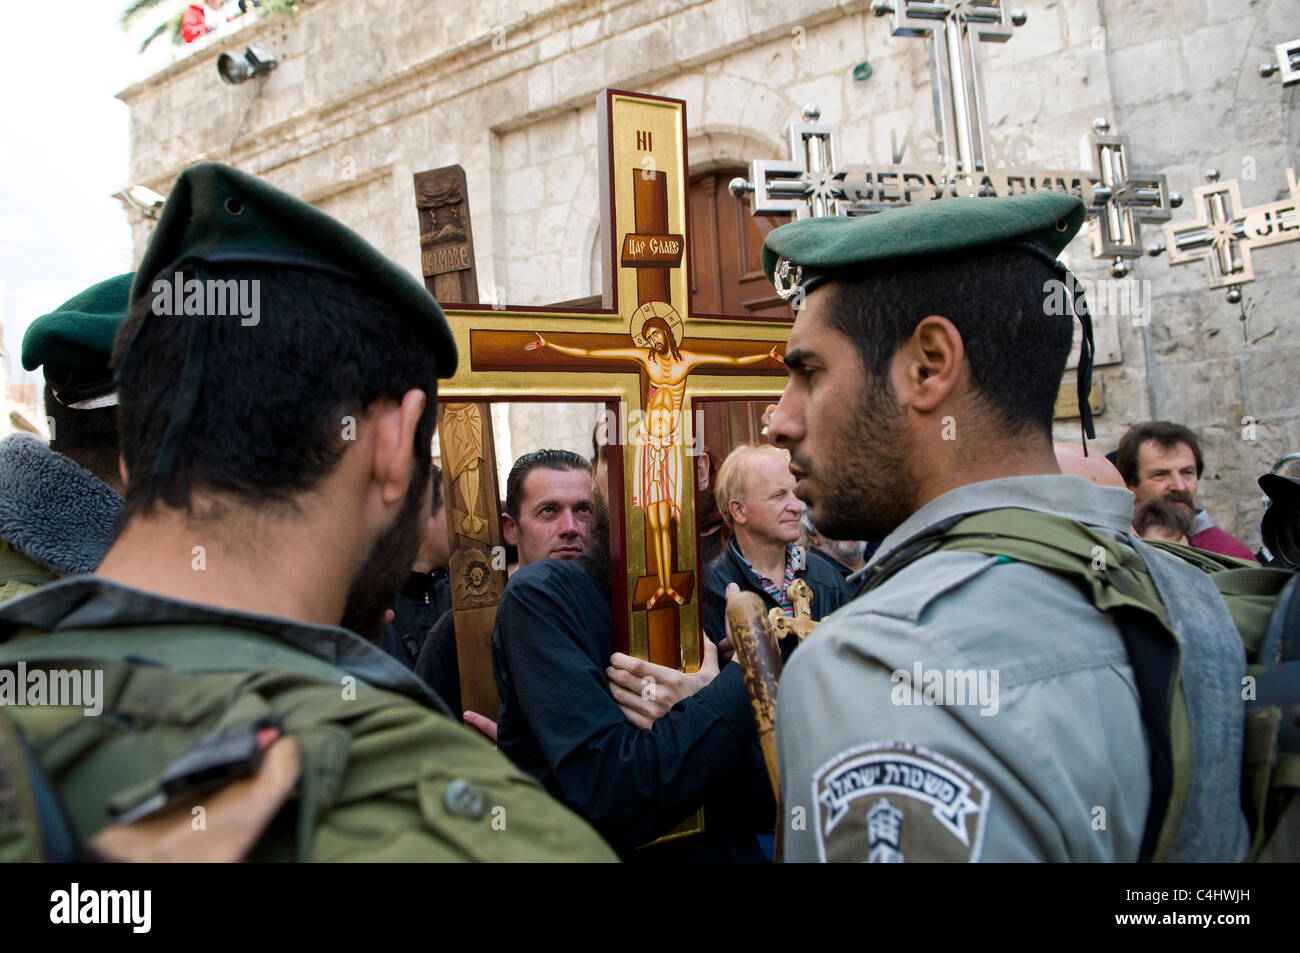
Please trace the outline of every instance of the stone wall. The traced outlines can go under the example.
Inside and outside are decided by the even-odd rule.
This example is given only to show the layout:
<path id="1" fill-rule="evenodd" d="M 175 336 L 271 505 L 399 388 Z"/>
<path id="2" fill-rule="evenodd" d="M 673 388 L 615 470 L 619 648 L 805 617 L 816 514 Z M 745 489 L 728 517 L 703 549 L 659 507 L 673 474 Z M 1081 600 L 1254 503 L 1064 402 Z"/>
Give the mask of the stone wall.
<path id="1" fill-rule="evenodd" d="M 598 292 L 595 99 L 602 87 L 617 86 L 686 99 L 691 170 L 785 155 L 784 130 L 808 101 L 821 105 L 823 119 L 841 123 L 840 162 L 932 161 L 936 154 L 927 43 L 895 36 L 866 3 L 823 0 L 574 0 L 525 4 L 494 0 L 456 7 L 454 16 L 416 0 L 315 0 L 296 19 L 268 18 L 121 93 L 131 110 L 132 180 L 166 194 L 179 170 L 199 158 L 231 162 L 305 198 L 352 226 L 394 259 L 418 274 L 418 232 L 411 177 L 415 171 L 456 163 L 466 167 L 482 297 L 514 304 L 543 304 Z M 1079 140 L 1098 116 L 1129 137 L 1131 168 L 1163 172 L 1189 198 L 1174 220 L 1192 219 L 1191 192 L 1211 164 L 1241 182 L 1247 206 L 1279 198 L 1300 137 L 1296 93 L 1255 69 L 1300 27 L 1296 0 L 1176 0 L 1160 5 L 1101 0 L 1025 3 L 1030 19 L 1006 44 L 983 44 L 990 135 L 1000 164 L 1077 167 Z M 1171 268 L 1164 258 L 1139 261 L 1133 274 L 1154 292 L 1149 325 L 1118 317 L 1121 363 L 1098 368 L 1106 405 L 1097 422 L 1100 448 L 1111 449 L 1128 424 L 1155 416 L 1181 420 L 1203 433 L 1208 464 L 1201 495 L 1218 523 L 1255 543 L 1259 498 L 1253 479 L 1284 451 L 1300 448 L 1300 409 L 1294 384 L 1300 365 L 1294 302 L 1300 295 L 1300 244 L 1258 252 L 1260 279 L 1247 287 L 1248 321 L 1206 285 L 1200 265 Z M 216 76 L 216 56 L 261 41 L 282 60 L 264 84 L 223 85 Z M 1064 257 L 1081 277 L 1097 279 L 1109 274 L 1081 236 Z M 870 80 L 854 81 L 851 68 L 865 59 L 874 67 Z M 148 221 L 135 222 L 137 256 L 148 238 Z M 1063 421 L 1061 439 L 1078 433 Z M 1161 236 L 1148 226 L 1147 244 Z"/>

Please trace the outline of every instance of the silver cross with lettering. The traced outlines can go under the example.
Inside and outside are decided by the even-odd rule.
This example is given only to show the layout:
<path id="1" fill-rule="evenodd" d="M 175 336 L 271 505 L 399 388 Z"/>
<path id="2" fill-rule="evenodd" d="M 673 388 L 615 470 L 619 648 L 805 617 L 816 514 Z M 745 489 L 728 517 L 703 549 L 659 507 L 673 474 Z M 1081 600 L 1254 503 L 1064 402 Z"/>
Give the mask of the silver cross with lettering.
<path id="1" fill-rule="evenodd" d="M 874 2 L 871 7 L 877 16 L 892 15 L 892 33 L 896 36 L 925 37 L 929 39 L 933 79 L 937 129 L 940 135 L 940 150 L 946 166 L 954 162 L 959 170 L 968 174 L 985 169 L 987 161 L 985 99 L 978 52 L 980 40 L 1004 42 L 1011 37 L 1013 26 L 1022 26 L 1028 19 L 1023 10 L 1007 11 L 1001 0 L 984 0 L 980 2 L 919 2 L 908 0 L 904 3 Z"/>
<path id="2" fill-rule="evenodd" d="M 1263 64 L 1259 67 L 1260 75 L 1267 78 L 1279 72 L 1284 87 L 1300 83 L 1300 38 L 1286 43 L 1278 44 L 1275 49 L 1277 63 L 1271 62 Z"/>
<path id="3" fill-rule="evenodd" d="M 1171 266 L 1201 260 L 1206 262 L 1209 287 L 1228 287 L 1227 299 L 1231 304 L 1241 301 L 1240 286 L 1256 278 L 1251 253 L 1254 248 L 1300 240 L 1300 186 L 1294 170 L 1288 170 L 1289 198 L 1250 208 L 1242 208 L 1238 181 L 1232 180 L 1220 183 L 1218 170 L 1211 169 L 1206 172 L 1207 184 L 1194 190 L 1194 201 L 1198 211 L 1198 218 L 1188 223 L 1164 226 L 1165 244 L 1152 245 L 1148 253 L 1156 256 L 1167 249 Z"/>
<path id="4" fill-rule="evenodd" d="M 730 190 L 738 199 L 751 192 L 751 214 L 758 215 L 793 213 L 797 219 L 842 214 L 840 203 L 844 196 L 842 188 L 844 173 L 836 171 L 836 156 L 838 140 L 838 123 L 819 123 L 820 108 L 810 104 L 802 109 L 803 122 L 791 124 L 787 130 L 791 160 L 754 160 L 751 164 L 751 182 L 739 177 L 729 183 Z"/>
<path id="5" fill-rule="evenodd" d="M 1129 173 L 1127 159 L 1128 142 L 1125 137 L 1109 134 L 1110 124 L 1104 118 L 1093 122 L 1094 132 L 1084 139 L 1081 148 L 1081 161 L 1086 165 L 1093 165 L 1098 171 L 1101 183 L 1093 192 L 1099 206 L 1089 224 L 1093 256 L 1112 259 L 1111 272 L 1115 278 L 1123 277 L 1129 270 L 1128 260 L 1142 255 L 1140 223 L 1164 223 L 1172 217 L 1172 209 L 1182 205 L 1181 194 L 1168 192 L 1165 175 Z"/>

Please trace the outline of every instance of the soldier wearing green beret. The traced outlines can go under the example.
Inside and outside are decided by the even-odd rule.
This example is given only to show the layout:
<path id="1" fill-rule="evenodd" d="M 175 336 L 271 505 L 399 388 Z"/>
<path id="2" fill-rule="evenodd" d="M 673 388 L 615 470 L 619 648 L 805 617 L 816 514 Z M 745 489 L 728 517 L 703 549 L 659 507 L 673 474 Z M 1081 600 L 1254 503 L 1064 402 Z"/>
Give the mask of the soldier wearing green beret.
<path id="1" fill-rule="evenodd" d="M 1079 385 L 1087 431 L 1091 328 L 1077 285 L 1056 258 L 1085 219 L 1083 203 L 1067 194 L 1039 193 L 1011 198 L 942 200 L 859 219 L 808 219 L 776 229 L 764 241 L 764 268 L 780 293 L 800 304 L 785 355 L 791 376 L 768 432 L 792 454 L 791 469 L 817 528 L 838 539 L 883 539 L 855 599 L 823 621 L 785 668 L 776 705 L 786 860 L 920 861 L 1241 860 L 1249 844 L 1239 791 L 1245 661 L 1233 621 L 1205 574 L 1130 537 L 1131 494 L 1060 473 L 1052 451 L 1053 408 L 1071 344 L 1072 316 L 1054 305 L 1064 287 L 1086 330 Z"/>
<path id="2" fill-rule="evenodd" d="M 50 444 L 31 434 L 15 434 L 0 442 L 0 603 L 62 576 L 93 572 L 112 542 L 121 505 L 115 394 L 109 362 L 114 334 L 125 316 L 132 273 L 99 282 L 31 323 L 22 345 L 22 365 L 28 370 L 45 369 L 44 403 L 50 426 Z"/>
<path id="3" fill-rule="evenodd" d="M 171 831 L 159 846 L 146 838 L 145 856 L 225 856 L 210 845 L 228 843 L 231 856 L 288 860 L 610 860 L 614 855 L 593 830 L 446 713 L 442 700 L 373 642 L 416 554 L 428 501 L 437 378 L 454 374 L 458 355 L 443 313 L 421 283 L 334 219 L 253 177 L 221 164 L 187 168 L 176 181 L 131 287 L 129 312 L 114 346 L 122 463 L 126 476 L 122 529 L 95 574 L 61 580 L 6 604 L 0 614 L 0 691 L 5 668 L 36 672 L 86 668 L 103 688 L 85 708 L 5 708 L 67 813 L 75 840 L 115 857 L 142 823 Z M 204 840 L 190 840 L 193 815 L 210 806 Z M 285 740 L 298 755 L 270 757 Z M 248 818 L 267 821 L 250 836 Z"/>

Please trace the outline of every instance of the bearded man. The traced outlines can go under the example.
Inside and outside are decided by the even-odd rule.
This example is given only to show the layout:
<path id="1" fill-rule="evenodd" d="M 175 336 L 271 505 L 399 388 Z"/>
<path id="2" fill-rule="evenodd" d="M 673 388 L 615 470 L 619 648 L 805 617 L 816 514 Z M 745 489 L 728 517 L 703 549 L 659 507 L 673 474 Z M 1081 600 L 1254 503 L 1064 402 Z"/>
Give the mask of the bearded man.
<path id="1" fill-rule="evenodd" d="M 136 276 L 112 356 L 119 396 L 124 526 L 95 573 L 54 582 L 4 605 L 0 621 L 0 665 L 62 670 L 69 657 L 89 661 L 102 677 L 102 719 L 83 719 L 77 709 L 31 706 L 0 709 L 1 743 L 36 749 L 7 763 L 40 764 L 69 815 L 74 837 L 113 857 L 152 845 L 148 831 L 165 830 L 168 858 L 192 860 L 228 843 L 231 860 L 358 860 L 613 859 L 594 831 L 446 714 L 445 707 L 411 671 L 373 644 L 415 558 L 428 511 L 437 378 L 454 374 L 458 355 L 445 316 L 421 283 L 331 217 L 231 166 L 206 163 L 184 170 L 171 192 Z M 511 835 L 493 829 L 487 806 L 509 812 Z M 76 757 L 58 757 L 63 728 L 77 733 Z M 191 812 L 209 810 L 206 833 L 190 836 Z M 230 314 L 230 295 L 252 306 Z"/>
<path id="2" fill-rule="evenodd" d="M 1240 639 L 1215 586 L 1202 571 L 1129 535 L 1132 495 L 1062 473 L 1052 450 L 1052 417 L 1072 338 L 1072 317 L 1049 306 L 1048 294 L 1070 277 L 1056 258 L 1085 221 L 1085 205 L 1070 195 L 1041 192 L 1013 197 L 940 200 L 857 219 L 811 218 L 776 228 L 765 239 L 762 264 L 778 288 L 801 302 L 785 353 L 790 379 L 768 427 L 773 443 L 790 451 L 795 495 L 811 505 L 814 525 L 833 538 L 881 540 L 854 599 L 828 617 L 792 656 L 782 675 L 776 715 L 787 861 L 1242 860 L 1250 843 L 1239 790 L 1245 706 L 1239 692 L 1246 665 Z M 1085 359 L 1078 390 L 1089 392 Z"/>
<path id="3" fill-rule="evenodd" d="M 1196 490 L 1204 469 L 1204 460 L 1196 435 L 1187 427 L 1169 421 L 1153 421 L 1131 426 L 1121 439 L 1116 458 L 1117 467 L 1139 506 L 1149 500 L 1163 499 L 1180 507 L 1192 517 L 1193 525 L 1188 544 L 1199 549 L 1253 561 L 1255 556 L 1245 544 L 1213 523 L 1205 509 L 1196 504 Z"/>

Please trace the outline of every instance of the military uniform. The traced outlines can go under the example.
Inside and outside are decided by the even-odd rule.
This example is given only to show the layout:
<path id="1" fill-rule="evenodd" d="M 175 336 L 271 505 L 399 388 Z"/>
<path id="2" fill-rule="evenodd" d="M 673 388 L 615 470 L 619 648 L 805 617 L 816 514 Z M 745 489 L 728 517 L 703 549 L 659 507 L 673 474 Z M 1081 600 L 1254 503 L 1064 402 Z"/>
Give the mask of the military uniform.
<path id="1" fill-rule="evenodd" d="M 95 717 L 32 706 L 7 708 L 41 756 L 49 778 L 65 804 L 79 841 L 87 841 L 113 819 L 109 809 L 128 807 L 153 790 L 158 778 L 202 728 L 272 715 L 303 746 L 305 767 L 302 789 L 258 845 L 251 859 L 292 861 L 613 860 L 615 855 L 590 827 L 469 730 L 449 719 L 441 702 L 403 665 L 350 631 L 180 602 L 90 576 L 60 581 L 0 607 L 0 667 L 109 667 L 101 712 Z M 87 751 L 84 741 L 95 728 L 109 733 Z M 83 748 L 69 754 L 66 744 L 81 737 Z M 133 664 L 126 669 L 111 664 L 126 659 Z"/>
<path id="2" fill-rule="evenodd" d="M 1239 693 L 1246 660 L 1231 618 L 1205 574 L 1130 537 L 1132 494 L 1071 476 L 1043 475 L 970 482 L 930 500 L 887 536 L 868 565 L 857 597 L 821 623 L 784 670 L 777 700 L 776 725 L 784 812 L 784 858 L 793 861 L 1134 861 L 1158 854 L 1166 860 L 1243 860 L 1250 845 L 1239 791 L 1245 707 Z M 784 295 L 853 273 L 868 264 L 996 246 L 1011 247 L 1054 263 L 1083 220 L 1083 204 L 1068 196 L 1041 193 L 1017 198 L 940 201 L 859 220 L 807 220 L 772 231 L 764 245 L 764 268 Z M 1073 533 L 1115 562 L 1092 565 L 1091 583 L 1073 570 Z M 1071 539 L 1047 557 L 1017 558 L 1004 552 L 1029 552 L 1043 528 Z M 1087 395 L 1091 333 L 1085 310 L 1077 308 L 1086 332 L 1078 390 Z M 986 519 L 975 541 L 953 542 L 979 513 Z"/>
<path id="3" fill-rule="evenodd" d="M 121 506 L 120 496 L 97 476 L 31 434 L 14 434 L 0 442 L 0 603 L 60 577 L 94 571 L 112 543 Z M 52 398 L 72 412 L 64 426 L 75 425 L 77 412 L 99 410 L 116 404 L 109 361 L 114 334 L 126 314 L 131 272 L 97 283 L 31 323 L 23 337 L 22 364 L 28 371 L 43 367 Z M 78 434 L 64 433 L 62 441 L 75 445 Z"/>
<path id="4" fill-rule="evenodd" d="M 1132 666 L 1115 618 L 1099 611 L 1073 581 L 1024 563 L 979 553 L 938 552 L 916 560 L 824 622 L 790 661 L 782 677 L 776 718 L 785 809 L 804 808 L 806 823 L 785 831 L 786 860 L 1132 861 L 1138 858 L 1150 801 L 1149 753 Z M 1071 476 L 1039 476 L 987 481 L 953 490 L 923 507 L 884 541 L 873 566 L 919 534 L 955 515 L 1009 507 L 1063 515 L 1125 542 L 1132 511 L 1131 494 Z M 1231 814 L 1204 832 L 1205 859 L 1242 859 L 1246 847 L 1244 821 Z M 1220 674 L 1227 685 L 1240 685 L 1245 659 Z M 1212 762 L 1196 766 L 1204 774 L 1217 770 Z"/>
<path id="5" fill-rule="evenodd" d="M 251 828 L 247 857 L 257 860 L 615 860 L 615 855 L 593 830 L 469 730 L 449 718 L 445 706 L 411 671 L 376 646 L 347 629 L 194 604 L 90 575 L 55 582 L 5 604 L 0 619 L 0 697 L 25 675 L 35 685 L 54 685 L 55 671 L 83 673 L 88 680 L 63 679 L 60 691 L 101 689 L 86 707 L 34 702 L 0 708 L 0 762 L 36 766 L 15 802 L 47 807 L 15 829 L 10 814 L 0 817 L 0 856 L 67 856 L 49 847 L 67 837 L 45 838 L 44 821 L 65 809 L 77 841 L 82 843 L 114 822 L 111 833 L 181 814 L 182 830 L 189 831 L 187 812 L 235 788 L 228 779 L 261 771 L 260 751 L 273 732 L 296 748 L 300 769 L 284 802 L 257 801 L 268 826 Z M 358 284 L 411 324 L 444 378 L 455 372 L 457 350 L 442 311 L 421 283 L 348 229 L 316 209 L 233 168 L 207 162 L 180 173 L 131 287 L 137 306 L 154 294 L 155 275 L 169 280 L 187 265 L 311 268 Z M 169 420 L 150 461 L 152 474 L 165 477 L 178 462 L 200 392 L 207 352 L 217 344 L 208 334 L 192 333 L 171 405 L 154 409 Z M 130 334 L 117 342 L 118 384 L 127 395 L 143 368 L 138 330 L 158 315 L 156 296 Z M 33 826 L 41 832 L 47 849 L 33 852 Z M 214 317 L 186 314 L 187 323 Z"/>

